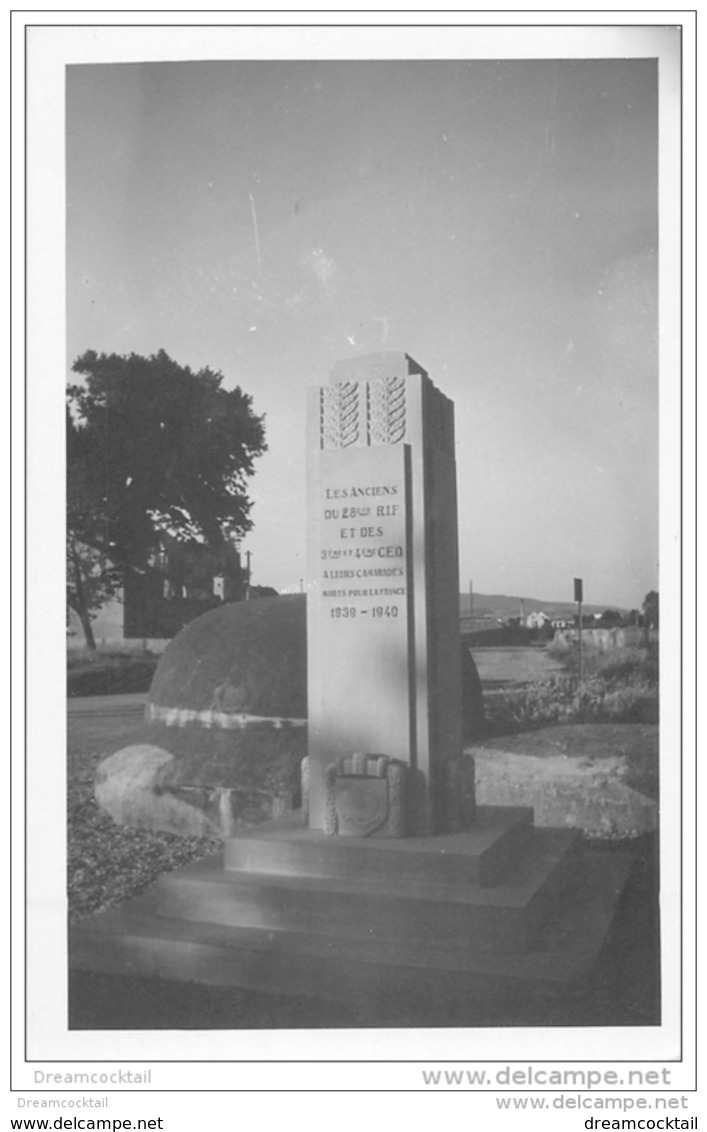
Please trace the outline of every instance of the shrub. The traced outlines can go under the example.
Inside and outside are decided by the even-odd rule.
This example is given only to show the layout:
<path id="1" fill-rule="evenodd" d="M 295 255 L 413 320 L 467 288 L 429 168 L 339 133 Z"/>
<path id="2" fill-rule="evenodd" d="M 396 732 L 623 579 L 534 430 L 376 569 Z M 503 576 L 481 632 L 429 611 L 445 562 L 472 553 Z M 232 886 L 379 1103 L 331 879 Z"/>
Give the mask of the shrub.
<path id="1" fill-rule="evenodd" d="M 644 649 L 636 648 L 628 648 L 619 650 L 615 653 L 603 654 L 594 661 L 593 668 L 602 678 L 608 681 L 622 683 L 629 683 L 638 680 L 643 680 L 651 684 L 658 685 L 659 669 L 659 657 L 655 642 Z"/>
<path id="2" fill-rule="evenodd" d="M 642 650 L 623 650 L 621 655 L 593 656 L 587 676 L 581 683 L 575 672 L 504 692 L 487 700 L 486 713 L 491 730 L 503 728 L 516 730 L 554 723 L 608 722 L 621 723 L 657 723 L 659 708 L 657 654 Z"/>
<path id="3" fill-rule="evenodd" d="M 629 680 L 638 675 L 658 683 L 658 649 L 657 642 L 652 642 L 646 647 L 627 647 L 603 650 L 590 641 L 586 641 L 583 650 L 583 667 L 585 677 L 599 674 L 608 679 Z M 579 671 L 579 650 L 577 641 L 568 641 L 563 638 L 557 638 L 547 648 L 548 654 L 563 664 L 569 674 L 577 675 Z"/>

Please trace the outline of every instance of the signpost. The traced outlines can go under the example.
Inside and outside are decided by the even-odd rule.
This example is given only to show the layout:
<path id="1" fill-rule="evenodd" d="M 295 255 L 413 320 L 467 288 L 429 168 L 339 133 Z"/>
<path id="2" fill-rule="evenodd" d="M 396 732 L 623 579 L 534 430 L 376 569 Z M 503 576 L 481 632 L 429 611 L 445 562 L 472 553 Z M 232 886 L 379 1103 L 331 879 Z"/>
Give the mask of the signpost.
<path id="1" fill-rule="evenodd" d="M 580 578 L 574 578 L 574 600 L 578 603 L 579 653 L 579 676 L 580 684 L 583 683 L 583 664 L 582 615 L 583 587 L 583 580 Z"/>

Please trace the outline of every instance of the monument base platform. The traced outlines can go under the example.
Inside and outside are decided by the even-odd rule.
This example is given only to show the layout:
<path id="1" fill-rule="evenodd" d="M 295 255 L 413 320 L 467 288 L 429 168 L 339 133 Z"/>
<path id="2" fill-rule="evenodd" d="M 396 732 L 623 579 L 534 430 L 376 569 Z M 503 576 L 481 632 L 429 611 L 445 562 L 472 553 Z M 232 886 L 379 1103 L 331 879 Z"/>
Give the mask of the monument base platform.
<path id="1" fill-rule="evenodd" d="M 468 1025 L 470 1004 L 490 1000 L 503 1004 L 556 995 L 564 998 L 582 993 L 588 985 L 631 868 L 630 854 L 593 856 L 578 853 L 575 833 L 533 829 L 530 811 L 481 807 L 474 827 L 462 833 L 397 841 L 328 837 L 304 827 L 298 815 L 268 823 L 226 843 L 224 852 L 162 877 L 149 894 L 74 925 L 70 934 L 70 966 L 77 970 L 238 987 L 274 995 L 301 996 L 348 1005 L 362 1025 Z"/>

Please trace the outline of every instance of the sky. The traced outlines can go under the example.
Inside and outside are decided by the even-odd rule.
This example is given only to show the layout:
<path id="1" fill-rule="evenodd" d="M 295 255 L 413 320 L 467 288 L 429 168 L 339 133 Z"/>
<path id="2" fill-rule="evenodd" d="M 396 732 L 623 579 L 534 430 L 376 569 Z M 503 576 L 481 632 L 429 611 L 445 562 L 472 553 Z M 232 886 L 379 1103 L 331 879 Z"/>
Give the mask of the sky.
<path id="1" fill-rule="evenodd" d="M 250 482 L 254 527 L 242 544 L 252 555 L 253 582 L 287 592 L 306 582 L 305 389 L 324 383 L 337 360 L 380 350 L 407 351 L 455 404 L 461 589 L 571 602 L 574 577 L 583 577 L 585 602 L 638 609 L 647 591 L 658 588 L 658 91 L 655 59 L 548 60 L 252 61 L 69 65 L 66 90 L 68 367 L 84 351 L 151 354 L 163 349 L 181 364 L 221 370 L 226 388 L 239 384 L 265 419 L 268 448 Z"/>

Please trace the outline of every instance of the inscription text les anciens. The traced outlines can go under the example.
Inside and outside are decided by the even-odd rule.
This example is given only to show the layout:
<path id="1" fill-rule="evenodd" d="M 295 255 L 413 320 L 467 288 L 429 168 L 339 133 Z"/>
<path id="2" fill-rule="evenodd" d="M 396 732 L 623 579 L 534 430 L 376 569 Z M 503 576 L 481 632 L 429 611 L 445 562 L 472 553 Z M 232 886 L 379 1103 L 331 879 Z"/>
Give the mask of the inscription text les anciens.
<path id="1" fill-rule="evenodd" d="M 399 502 L 372 502 L 377 499 L 401 496 L 401 488 L 394 484 L 332 486 L 324 488 L 323 531 L 321 558 L 323 564 L 321 597 L 348 604 L 330 606 L 329 614 L 332 619 L 349 622 L 359 618 L 393 620 L 400 616 L 404 606 L 396 599 L 405 598 L 405 558 L 403 505 Z M 332 567 L 334 562 L 341 563 L 341 568 Z M 332 582 L 337 583 L 337 588 L 329 588 Z"/>

